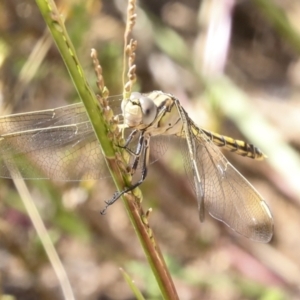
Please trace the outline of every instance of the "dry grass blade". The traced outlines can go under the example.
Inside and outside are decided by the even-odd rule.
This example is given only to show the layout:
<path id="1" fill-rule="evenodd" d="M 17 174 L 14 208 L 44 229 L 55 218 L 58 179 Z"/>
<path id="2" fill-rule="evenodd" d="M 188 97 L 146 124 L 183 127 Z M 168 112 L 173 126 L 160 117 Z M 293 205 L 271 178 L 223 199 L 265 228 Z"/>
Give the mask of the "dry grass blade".
<path id="1" fill-rule="evenodd" d="M 47 256 L 57 277 L 63 294 L 65 299 L 75 299 L 71 285 L 68 278 L 67 274 L 50 237 L 43 221 L 26 185 L 19 172 L 12 164 L 7 164 L 7 168 L 14 174 L 19 174 L 18 179 L 12 178 L 19 195 L 30 219 L 36 231 Z M 20 71 L 16 88 L 12 96 L 13 101 L 10 102 L 10 106 L 4 111 L 1 112 L 7 114 L 11 112 L 12 106 L 16 106 L 21 99 L 29 84 L 36 74 L 38 69 L 42 63 L 52 43 L 52 40 L 47 29 L 45 30 L 43 35 L 35 45 L 28 59 Z"/>
<path id="2" fill-rule="evenodd" d="M 67 274 L 55 248 L 53 244 L 43 221 L 37 209 L 26 185 L 20 174 L 19 175 L 19 179 L 13 178 L 13 181 L 18 192 L 29 216 L 32 223 L 36 231 L 46 253 L 52 266 L 55 273 L 58 279 L 65 299 L 69 299 L 71 300 L 75 299 L 71 285 L 68 278 Z M 15 167 L 12 171 L 13 166 L 11 164 L 6 166 L 15 174 L 18 172 Z"/>

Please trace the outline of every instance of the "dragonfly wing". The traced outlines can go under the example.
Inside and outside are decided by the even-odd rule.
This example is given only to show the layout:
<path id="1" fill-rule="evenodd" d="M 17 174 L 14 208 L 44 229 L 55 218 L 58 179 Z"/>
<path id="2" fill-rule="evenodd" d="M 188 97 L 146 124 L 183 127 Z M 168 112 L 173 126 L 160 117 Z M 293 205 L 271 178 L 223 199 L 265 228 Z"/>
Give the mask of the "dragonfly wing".
<path id="1" fill-rule="evenodd" d="M 85 109 L 82 103 L 78 103 L 74 104 L 61 107 L 55 109 L 51 109 L 26 113 L 22 113 L 5 116 L 0 117 L 0 134 L 5 134 L 30 130 L 42 128 L 46 128 L 52 126 L 59 126 L 79 123 L 83 122 L 88 121 L 88 117 Z"/>
<path id="2" fill-rule="evenodd" d="M 223 222 L 235 231 L 246 237 L 256 241 L 267 242 L 271 239 L 273 232 L 273 220 L 269 209 L 263 198 L 255 189 L 229 162 L 215 145 L 200 131 L 199 135 L 193 135 L 197 141 L 196 154 L 197 167 L 201 178 L 201 189 L 203 193 L 205 208 L 211 216 Z"/>
<path id="3" fill-rule="evenodd" d="M 95 135 L 84 106 L 82 102 L 74 104 L 47 110 L 16 114 L 0 117 L 0 177 L 5 178 L 17 177 L 21 176 L 26 179 L 48 178 L 49 179 L 70 181 L 75 180 L 84 180 L 104 178 L 109 176 L 105 161 L 104 161 L 100 145 Z M 115 113 L 120 113 L 120 96 L 109 97 L 108 102 Z M 37 172 L 37 165 L 40 171 L 41 172 Z M 18 167 L 18 170 L 13 168 Z"/>
<path id="4" fill-rule="evenodd" d="M 154 163 L 157 161 L 165 154 L 169 147 L 170 141 L 170 137 L 169 135 L 165 136 L 159 135 L 161 136 L 155 136 L 151 137 L 151 142 L 150 147 L 151 151 L 150 164 Z"/>
<path id="5" fill-rule="evenodd" d="M 64 106 L 53 109 L 44 110 L 25 113 L 21 113 L 4 116 L 0 116 L 0 134 L 4 134 L 35 129 L 48 127 L 53 126 L 58 126 L 81 123 L 89 120 L 86 110 L 82 102 Z M 115 115 L 120 114 L 121 112 L 121 103 L 120 96 L 113 96 L 108 98 L 108 104 L 112 109 Z"/>
<path id="6" fill-rule="evenodd" d="M 2 135 L 0 137 L 0 177 L 4 178 L 19 177 L 19 171 L 23 178 L 28 179 L 47 178 L 57 180 L 79 180 L 98 179 L 108 176 L 105 162 L 102 154 L 100 145 L 94 133 L 90 122 L 83 122 L 83 123 L 65 126 L 59 126 L 25 131 Z M 18 167 L 18 171 L 14 172 L 14 166 Z M 41 172 L 37 174 L 37 165 Z"/>

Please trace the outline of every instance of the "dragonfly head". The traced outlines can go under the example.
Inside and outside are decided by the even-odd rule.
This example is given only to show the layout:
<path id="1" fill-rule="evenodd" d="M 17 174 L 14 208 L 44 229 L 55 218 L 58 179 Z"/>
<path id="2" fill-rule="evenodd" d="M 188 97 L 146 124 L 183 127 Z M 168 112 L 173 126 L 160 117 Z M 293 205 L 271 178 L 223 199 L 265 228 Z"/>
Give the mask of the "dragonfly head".
<path id="1" fill-rule="evenodd" d="M 157 113 L 157 107 L 153 101 L 153 100 L 148 97 L 137 92 L 133 92 L 130 97 L 127 101 L 123 101 L 122 106 L 122 110 L 124 118 L 124 123 L 130 127 L 140 127 L 137 129 L 142 129 L 147 127 L 155 120 Z"/>

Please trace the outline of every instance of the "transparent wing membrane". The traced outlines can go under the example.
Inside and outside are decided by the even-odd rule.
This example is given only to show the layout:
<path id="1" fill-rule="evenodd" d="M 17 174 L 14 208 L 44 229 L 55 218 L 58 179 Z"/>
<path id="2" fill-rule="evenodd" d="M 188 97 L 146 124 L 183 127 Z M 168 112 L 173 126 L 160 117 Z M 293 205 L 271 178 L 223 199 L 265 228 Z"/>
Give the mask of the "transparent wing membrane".
<path id="1" fill-rule="evenodd" d="M 85 109 L 82 103 L 78 103 L 74 104 L 61 107 L 54 109 L 25 113 L 16 114 L 7 116 L 0 117 L 0 133 L 1 135 L 14 132 L 23 132 L 29 130 L 39 129 L 54 126 L 60 126 L 74 124 L 83 122 L 88 121 L 88 117 Z"/>
<path id="2" fill-rule="evenodd" d="M 7 164 L 11 165 L 16 164 L 22 177 L 26 179 L 31 179 L 44 178 L 58 180 L 74 180 L 97 179 L 105 176 L 104 170 L 107 170 L 102 155 L 100 145 L 89 122 L 85 122 L 79 124 L 60 127 L 53 127 L 27 131 L 14 134 L 9 134 L 2 137 L 0 151 L 1 160 L 0 165 L 0 173 L 1 177 L 9 178 L 19 176 L 17 172 L 8 172 Z M 37 173 L 37 166 L 41 172 Z"/>
<path id="3" fill-rule="evenodd" d="M 253 187 L 231 164 L 211 141 L 206 139 L 202 134 L 194 136 L 197 141 L 196 152 L 198 169 L 201 177 L 201 186 L 204 193 L 204 199 L 205 207 L 211 216 L 225 223 L 231 228 L 244 236 L 256 241 L 267 242 L 271 239 L 273 232 L 273 223 L 271 214 L 263 198 Z"/>
<path id="4" fill-rule="evenodd" d="M 109 176 L 106 164 L 103 158 L 100 145 L 95 135 L 85 109 L 82 102 L 53 109 L 5 116 L 0 118 L 0 177 L 4 178 L 19 177 L 20 175 L 25 179 L 48 179 L 69 181 L 78 180 L 86 180 L 103 178 Z M 118 96 L 110 99 L 110 105 L 115 109 L 116 113 L 120 113 L 120 101 Z M 18 171 L 13 171 L 16 166 Z"/>

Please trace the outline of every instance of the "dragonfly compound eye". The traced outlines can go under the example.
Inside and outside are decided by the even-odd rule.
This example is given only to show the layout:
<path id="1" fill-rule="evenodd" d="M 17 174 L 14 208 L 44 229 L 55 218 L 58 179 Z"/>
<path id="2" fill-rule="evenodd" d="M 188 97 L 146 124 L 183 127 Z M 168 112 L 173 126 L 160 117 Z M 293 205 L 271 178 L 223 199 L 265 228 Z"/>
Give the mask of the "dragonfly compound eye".
<path id="1" fill-rule="evenodd" d="M 139 99 L 142 97 L 142 94 L 138 92 L 132 92 L 130 96 L 130 100 Z"/>
<path id="2" fill-rule="evenodd" d="M 157 107 L 153 101 L 153 100 L 148 97 L 144 96 L 141 96 L 139 100 L 143 114 L 143 124 L 148 125 L 150 125 L 154 120 L 157 114 Z"/>

